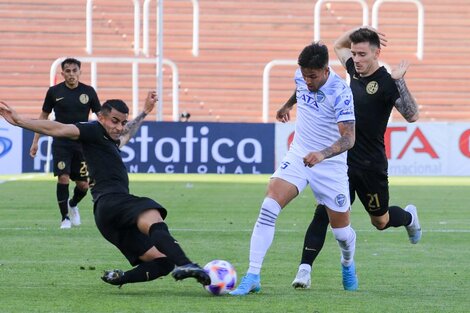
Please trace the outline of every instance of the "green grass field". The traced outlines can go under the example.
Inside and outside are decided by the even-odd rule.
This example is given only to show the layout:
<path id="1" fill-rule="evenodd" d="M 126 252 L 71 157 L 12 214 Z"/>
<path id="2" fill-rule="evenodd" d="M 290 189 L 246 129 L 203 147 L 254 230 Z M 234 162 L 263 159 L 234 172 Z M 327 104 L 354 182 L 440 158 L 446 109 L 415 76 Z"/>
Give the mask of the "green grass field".
<path id="1" fill-rule="evenodd" d="M 290 285 L 296 273 L 305 230 L 313 213 L 314 200 L 309 190 L 305 191 L 285 209 L 278 219 L 276 237 L 265 261 L 262 273 L 262 290 L 260 294 L 237 298 L 229 296 L 215 297 L 208 294 L 192 279 L 176 282 L 169 276 L 152 282 L 126 285 L 121 289 L 103 283 L 100 279 L 103 270 L 117 268 L 128 269 L 129 265 L 117 249 L 103 239 L 94 225 L 91 197 L 87 196 L 80 204 L 83 226 L 69 230 L 59 230 L 59 214 L 55 199 L 55 179 L 50 175 L 0 176 L 0 312 L 251 312 L 303 312 L 307 313 L 346 312 L 470 312 L 470 216 L 468 203 L 470 186 L 470 178 L 391 178 L 391 203 L 404 206 L 411 201 L 418 206 L 424 236 L 419 244 L 411 246 L 404 229 L 390 229 L 384 232 L 375 231 L 359 202 L 353 205 L 352 222 L 357 234 L 356 262 L 360 285 L 358 292 L 347 292 L 342 289 L 338 247 L 330 231 L 322 253 L 315 264 L 311 290 L 294 290 Z M 225 259 L 234 264 L 240 277 L 246 271 L 251 230 L 259 211 L 259 206 L 264 196 L 268 176 L 163 175 L 131 175 L 131 193 L 148 196 L 162 203 L 170 211 L 166 222 L 191 259 L 203 265 L 213 259 Z"/>

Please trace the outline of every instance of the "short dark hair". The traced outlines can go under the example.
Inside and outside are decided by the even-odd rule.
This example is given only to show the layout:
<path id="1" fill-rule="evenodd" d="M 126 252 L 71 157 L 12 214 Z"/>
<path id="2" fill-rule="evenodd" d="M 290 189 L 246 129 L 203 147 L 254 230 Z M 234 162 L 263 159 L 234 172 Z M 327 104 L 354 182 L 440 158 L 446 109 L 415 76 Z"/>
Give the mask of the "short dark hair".
<path id="1" fill-rule="evenodd" d="M 318 69 L 323 69 L 328 67 L 329 57 L 328 50 L 327 46 L 319 42 L 314 42 L 303 49 L 298 58 L 298 64 L 300 67 Z"/>
<path id="2" fill-rule="evenodd" d="M 101 108 L 101 113 L 105 115 L 109 114 L 113 108 L 119 112 L 122 113 L 127 114 L 129 113 L 129 109 L 125 102 L 119 99 L 111 99 L 104 102 Z"/>
<path id="3" fill-rule="evenodd" d="M 375 47 L 380 48 L 380 39 L 377 33 L 374 31 L 367 28 L 359 28 L 359 29 L 350 34 L 349 38 L 352 43 L 356 44 L 366 42 Z"/>
<path id="4" fill-rule="evenodd" d="M 65 60 L 61 62 L 61 67 L 63 71 L 66 64 L 76 64 L 80 70 L 81 66 L 81 62 L 78 60 L 74 58 L 66 58 Z"/>

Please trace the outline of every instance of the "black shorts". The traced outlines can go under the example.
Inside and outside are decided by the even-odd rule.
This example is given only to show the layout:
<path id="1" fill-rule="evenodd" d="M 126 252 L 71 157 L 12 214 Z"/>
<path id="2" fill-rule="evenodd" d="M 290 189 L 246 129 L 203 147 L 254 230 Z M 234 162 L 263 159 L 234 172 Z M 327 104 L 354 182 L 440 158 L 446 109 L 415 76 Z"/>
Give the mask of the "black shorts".
<path id="1" fill-rule="evenodd" d="M 109 194 L 100 197 L 94 206 L 94 215 L 96 224 L 103 237 L 117 247 L 128 260 L 133 267 L 141 262 L 140 257 L 154 245 L 150 240 L 148 236 L 140 232 L 136 224 L 138 216 L 144 211 L 150 209 L 158 209 L 164 220 L 168 212 L 160 204 L 149 198 L 143 197 L 139 197 L 129 194 Z"/>
<path id="2" fill-rule="evenodd" d="M 385 171 L 376 171 L 363 169 L 349 166 L 348 170 L 351 204 L 355 201 L 355 194 L 357 194 L 366 211 L 371 215 L 376 216 L 382 216 L 388 212 L 389 198 L 388 173 Z"/>
<path id="3" fill-rule="evenodd" d="M 53 143 L 52 149 L 53 161 L 54 165 L 53 168 L 54 176 L 59 176 L 65 174 L 69 175 L 71 180 L 76 181 L 88 181 L 88 172 L 87 167 L 81 146 L 76 144 L 70 145 L 54 145 Z"/>

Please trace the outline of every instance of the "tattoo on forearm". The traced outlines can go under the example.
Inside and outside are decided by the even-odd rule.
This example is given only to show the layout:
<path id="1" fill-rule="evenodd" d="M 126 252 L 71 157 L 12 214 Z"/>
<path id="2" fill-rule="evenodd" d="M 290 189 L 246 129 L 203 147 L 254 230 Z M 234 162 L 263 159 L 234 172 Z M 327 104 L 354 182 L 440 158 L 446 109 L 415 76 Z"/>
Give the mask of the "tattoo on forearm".
<path id="1" fill-rule="evenodd" d="M 353 147 L 355 140 L 355 130 L 354 132 L 355 122 L 348 123 L 350 122 L 345 122 L 344 124 L 349 126 L 345 130 L 341 137 L 331 146 L 321 151 L 325 159 L 330 158 L 348 150 Z"/>
<path id="2" fill-rule="evenodd" d="M 418 106 L 415 100 L 408 89 L 406 84 L 404 78 L 399 79 L 394 81 L 400 94 L 400 98 L 396 100 L 395 106 L 405 119 L 408 121 L 414 117 L 418 112 Z"/>
<path id="3" fill-rule="evenodd" d="M 294 91 L 293 95 L 290 97 L 286 103 L 287 106 L 290 107 L 291 107 L 296 104 L 297 101 L 296 96 L 296 91 Z"/>
<path id="4" fill-rule="evenodd" d="M 142 112 L 135 118 L 131 121 L 126 124 L 121 136 L 123 136 L 121 137 L 127 136 L 130 138 L 132 138 L 134 136 L 142 122 L 146 116 L 147 114 L 144 112 Z"/>

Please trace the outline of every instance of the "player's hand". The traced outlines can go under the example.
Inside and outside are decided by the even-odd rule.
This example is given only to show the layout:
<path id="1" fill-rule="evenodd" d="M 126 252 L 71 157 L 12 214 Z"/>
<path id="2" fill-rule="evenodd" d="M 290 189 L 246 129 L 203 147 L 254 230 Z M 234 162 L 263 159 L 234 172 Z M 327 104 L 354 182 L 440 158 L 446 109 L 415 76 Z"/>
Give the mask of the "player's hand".
<path id="1" fill-rule="evenodd" d="M 402 60 L 397 67 L 393 68 L 391 72 L 391 77 L 395 80 L 397 80 L 403 78 L 410 64 L 409 63 L 407 60 Z"/>
<path id="2" fill-rule="evenodd" d="M 17 113 L 9 106 L 5 102 L 1 101 L 0 102 L 0 114 L 5 120 L 11 124 L 16 126 L 18 125 L 19 117 Z"/>
<path id="3" fill-rule="evenodd" d="M 35 157 L 38 150 L 38 145 L 37 143 L 33 143 L 30 148 L 30 153 L 29 153 L 32 158 L 34 158 Z"/>
<path id="4" fill-rule="evenodd" d="M 359 28 L 365 28 L 370 30 L 376 32 L 379 37 L 381 47 L 386 47 L 388 42 L 388 41 L 385 34 L 379 31 L 373 27 L 371 26 L 362 26 Z"/>
<path id="5" fill-rule="evenodd" d="M 147 114 L 148 114 L 153 110 L 158 99 L 157 93 L 154 91 L 149 91 L 145 102 L 144 113 Z"/>
<path id="6" fill-rule="evenodd" d="M 322 153 L 320 152 L 309 152 L 303 159 L 304 165 L 309 167 L 313 167 L 314 165 L 319 163 L 324 160 L 324 157 Z"/>
<path id="7" fill-rule="evenodd" d="M 281 122 L 284 123 L 288 122 L 290 119 L 290 111 L 291 109 L 284 106 L 278 110 L 276 114 L 276 119 Z"/>

